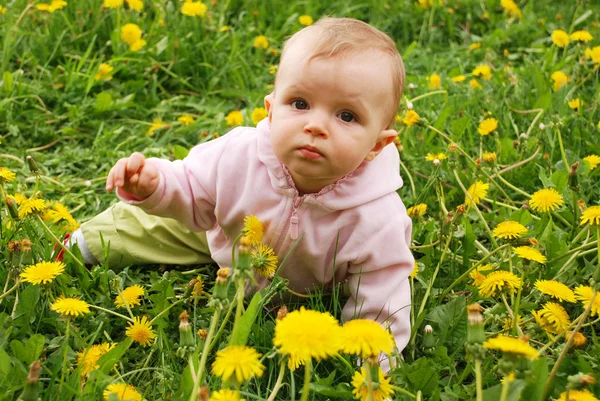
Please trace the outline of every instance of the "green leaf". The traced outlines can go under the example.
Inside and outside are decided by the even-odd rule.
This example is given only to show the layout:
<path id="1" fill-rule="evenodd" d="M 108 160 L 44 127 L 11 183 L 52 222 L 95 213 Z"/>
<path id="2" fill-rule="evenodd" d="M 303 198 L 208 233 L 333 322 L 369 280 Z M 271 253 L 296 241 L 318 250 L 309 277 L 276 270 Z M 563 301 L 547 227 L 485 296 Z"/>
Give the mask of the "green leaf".
<path id="1" fill-rule="evenodd" d="M 562 192 L 566 189 L 568 182 L 568 176 L 569 178 L 567 171 L 563 170 L 559 170 L 554 172 L 551 177 L 551 180 L 555 187 L 556 187 L 557 191 Z"/>
<path id="2" fill-rule="evenodd" d="M 451 104 L 447 104 L 444 108 L 438 117 L 433 125 L 433 126 L 439 130 L 443 130 L 446 121 L 450 115 L 454 112 L 454 108 Z"/>
<path id="3" fill-rule="evenodd" d="M 25 288 L 19 295 L 20 299 L 16 310 L 16 314 L 14 319 L 17 326 L 21 327 L 30 325 L 35 319 L 35 307 L 39 304 L 40 292 L 40 286 L 30 285 Z"/>
<path id="4" fill-rule="evenodd" d="M 100 358 L 99 363 L 99 367 L 98 371 L 107 375 L 114 366 L 122 357 L 128 349 L 129 349 L 133 342 L 130 338 L 126 338 L 126 339 Z"/>
<path id="5" fill-rule="evenodd" d="M 545 110 L 549 108 L 552 103 L 552 99 L 553 99 L 551 91 L 546 91 L 544 94 L 539 97 L 533 106 L 533 109 L 543 109 Z"/>
<path id="6" fill-rule="evenodd" d="M 545 168 L 541 166 L 538 166 L 539 170 L 538 177 L 541 181 L 544 187 L 547 188 L 554 187 L 554 185 L 550 179 L 546 176 Z"/>
<path id="7" fill-rule="evenodd" d="M 471 117 L 467 116 L 464 116 L 452 122 L 450 129 L 453 134 L 454 134 L 454 138 L 455 140 L 459 140 L 463 134 L 465 130 L 469 125 L 471 122 Z"/>
<path id="8" fill-rule="evenodd" d="M 319 394 L 323 395 L 327 397 L 341 398 L 349 400 L 354 398 L 350 385 L 347 383 L 340 383 L 335 387 L 328 385 L 319 384 L 319 382 L 315 383 L 310 383 L 310 389 Z"/>
<path id="9" fill-rule="evenodd" d="M 531 370 L 531 374 L 527 375 L 526 385 L 523 391 L 522 399 L 527 400 L 539 400 L 542 395 L 548 375 L 548 365 L 546 359 L 542 358 L 539 358 L 532 363 Z"/>
<path id="10" fill-rule="evenodd" d="M 101 112 L 106 111 L 110 109 L 113 103 L 113 99 L 111 94 L 107 92 L 100 92 L 96 97 L 96 102 L 95 107 L 96 111 Z"/>
<path id="11" fill-rule="evenodd" d="M 12 367 L 11 358 L 6 352 L 3 348 L 0 348 L 0 373 L 1 373 L 3 377 L 7 376 L 9 372 L 10 372 Z"/>
<path id="12" fill-rule="evenodd" d="M 436 334 L 440 340 L 440 344 L 444 344 L 451 348 L 454 348 L 461 345 L 466 335 L 466 298 L 462 295 L 445 304 L 432 309 L 427 317 L 434 329 Z"/>
<path id="13" fill-rule="evenodd" d="M 12 92 L 14 85 L 14 80 L 13 76 L 10 71 L 5 71 L 2 76 L 3 83 L 3 87 L 6 94 L 8 95 Z"/>
<path id="14" fill-rule="evenodd" d="M 424 395 L 428 396 L 434 391 L 438 384 L 440 378 L 438 373 L 433 365 L 433 362 L 424 357 L 419 359 L 410 365 L 405 364 L 402 366 L 405 378 L 410 384 L 411 390 L 415 393 L 418 391 L 422 391 Z"/>
<path id="15" fill-rule="evenodd" d="M 190 150 L 180 145 L 174 145 L 173 148 L 173 153 L 175 157 L 175 159 L 179 160 L 183 160 L 188 154 Z"/>
<path id="16" fill-rule="evenodd" d="M 525 380 L 515 380 L 510 382 L 507 396 L 505 401 L 518 401 L 521 393 L 525 386 Z M 502 388 L 503 384 L 499 384 L 483 391 L 483 399 L 487 401 L 500 401 L 501 399 Z"/>
<path id="17" fill-rule="evenodd" d="M 253 297 L 245 312 L 237 323 L 239 327 L 234 327 L 234 330 L 230 339 L 229 346 L 238 345 L 246 345 L 250 331 L 258 313 L 260 310 L 259 306 L 262 300 L 262 295 L 260 292 L 256 292 Z"/>

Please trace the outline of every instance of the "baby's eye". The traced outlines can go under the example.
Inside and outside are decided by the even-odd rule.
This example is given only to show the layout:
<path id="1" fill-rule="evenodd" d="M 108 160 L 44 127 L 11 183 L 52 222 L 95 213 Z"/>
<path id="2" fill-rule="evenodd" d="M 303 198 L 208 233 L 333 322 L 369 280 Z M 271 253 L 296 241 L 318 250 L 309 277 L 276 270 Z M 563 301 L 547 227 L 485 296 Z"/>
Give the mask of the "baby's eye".
<path id="1" fill-rule="evenodd" d="M 308 105 L 305 101 L 301 100 L 296 100 L 292 102 L 292 106 L 297 109 L 302 110 L 308 109 Z"/>
<path id="2" fill-rule="evenodd" d="M 355 116 L 350 112 L 345 111 L 345 112 L 340 113 L 340 118 L 345 122 L 351 122 L 355 120 Z"/>

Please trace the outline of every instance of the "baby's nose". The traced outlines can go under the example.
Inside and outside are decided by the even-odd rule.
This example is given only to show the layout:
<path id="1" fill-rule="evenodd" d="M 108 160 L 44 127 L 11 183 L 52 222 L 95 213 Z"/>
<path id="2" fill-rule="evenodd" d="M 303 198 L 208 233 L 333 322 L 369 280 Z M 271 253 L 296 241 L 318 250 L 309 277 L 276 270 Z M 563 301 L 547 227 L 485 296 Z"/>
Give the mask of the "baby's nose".
<path id="1" fill-rule="evenodd" d="M 326 122 L 324 117 L 314 116 L 306 123 L 304 130 L 305 133 L 315 136 L 328 136 L 328 130 L 327 132 Z"/>

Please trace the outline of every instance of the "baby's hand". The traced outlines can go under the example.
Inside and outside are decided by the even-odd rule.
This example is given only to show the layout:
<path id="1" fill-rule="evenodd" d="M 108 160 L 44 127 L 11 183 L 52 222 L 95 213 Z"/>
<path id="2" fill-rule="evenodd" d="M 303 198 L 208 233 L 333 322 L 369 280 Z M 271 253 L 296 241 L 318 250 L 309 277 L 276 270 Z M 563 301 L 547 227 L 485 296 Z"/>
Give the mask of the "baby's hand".
<path id="1" fill-rule="evenodd" d="M 159 178 L 159 173 L 157 168 L 151 163 L 147 163 L 145 157 L 140 152 L 135 152 L 130 157 L 120 159 L 110 171 L 107 180 L 106 189 L 111 192 L 115 187 L 119 187 L 128 193 L 137 197 L 143 199 L 151 195 L 158 188 Z"/>

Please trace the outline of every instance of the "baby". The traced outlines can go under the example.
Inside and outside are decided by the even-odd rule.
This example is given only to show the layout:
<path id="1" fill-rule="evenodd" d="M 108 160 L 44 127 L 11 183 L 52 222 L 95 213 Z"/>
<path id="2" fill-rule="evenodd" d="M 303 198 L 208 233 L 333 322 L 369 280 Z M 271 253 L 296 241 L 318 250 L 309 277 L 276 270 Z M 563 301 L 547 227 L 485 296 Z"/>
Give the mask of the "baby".
<path id="1" fill-rule="evenodd" d="M 297 244 L 278 274 L 287 279 L 293 291 L 302 292 L 334 282 L 349 281 L 350 296 L 343 310 L 344 320 L 358 317 L 376 320 L 390 327 L 400 351 L 406 346 L 410 333 L 410 291 L 407 279 L 415 264 L 409 248 L 412 224 L 396 191 L 402 186 L 397 149 L 391 143 L 398 133 L 392 128 L 404 84 L 404 66 L 394 43 L 387 35 L 361 21 L 343 18 L 325 18 L 293 35 L 284 47 L 273 92 L 264 98 L 268 116 L 256 128 L 240 127 L 215 140 L 196 146 L 182 162 L 148 158 L 137 152 L 118 161 L 109 173 L 106 188 L 110 191 L 116 188 L 117 196 L 123 201 L 83 225 L 73 236 L 89 263 L 108 258 L 112 266 L 136 263 L 168 263 L 187 264 L 214 261 L 221 266 L 230 266 L 232 243 L 243 227 L 244 216 L 255 214 L 265 225 L 263 242 L 271 246 L 281 260 Z M 109 252 L 104 256 L 102 243 L 110 243 Z"/>

